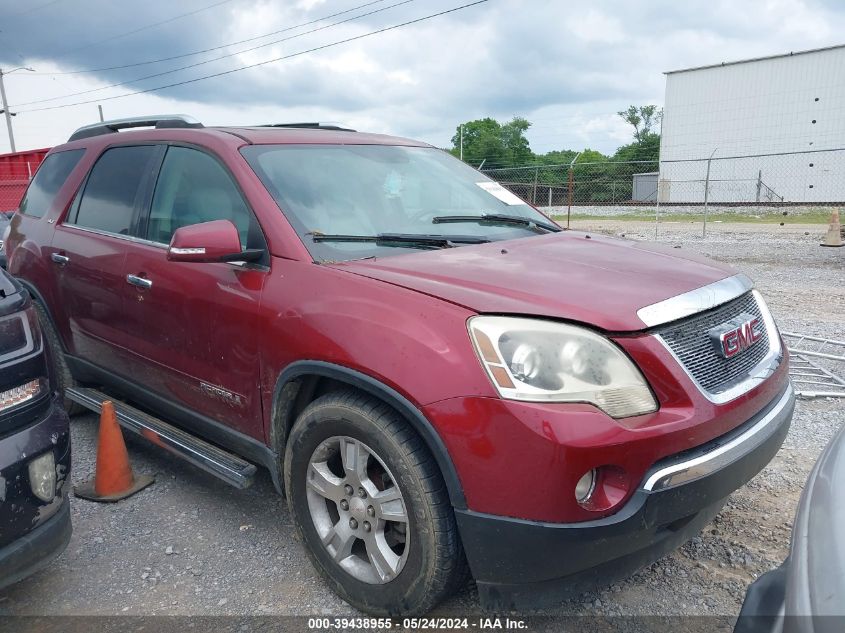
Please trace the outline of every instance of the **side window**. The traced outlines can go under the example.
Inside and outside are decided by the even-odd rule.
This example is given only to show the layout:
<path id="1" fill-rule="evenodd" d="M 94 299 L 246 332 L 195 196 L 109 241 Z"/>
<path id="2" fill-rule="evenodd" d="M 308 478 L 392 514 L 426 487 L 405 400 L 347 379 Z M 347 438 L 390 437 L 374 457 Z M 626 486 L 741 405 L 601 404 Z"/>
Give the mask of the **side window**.
<path id="1" fill-rule="evenodd" d="M 81 158 L 84 153 L 85 149 L 76 149 L 48 155 L 39 167 L 34 178 L 30 184 L 22 201 L 19 206 L 20 212 L 33 217 L 42 217 L 49 208 L 55 196 Z"/>
<path id="2" fill-rule="evenodd" d="M 173 232 L 180 227 L 226 218 L 234 223 L 240 235 L 242 248 L 259 248 L 263 245 L 254 243 L 263 241 L 252 214 L 230 176 L 214 158 L 198 150 L 171 145 L 167 151 L 156 186 L 147 228 L 147 239 L 166 244 L 170 242 Z"/>
<path id="3" fill-rule="evenodd" d="M 154 146 L 128 146 L 112 148 L 103 153 L 94 166 L 89 176 L 76 213 L 74 224 L 79 226 L 122 235 L 131 235 L 135 213 L 136 201 L 142 183 L 148 175 L 158 148 Z"/>

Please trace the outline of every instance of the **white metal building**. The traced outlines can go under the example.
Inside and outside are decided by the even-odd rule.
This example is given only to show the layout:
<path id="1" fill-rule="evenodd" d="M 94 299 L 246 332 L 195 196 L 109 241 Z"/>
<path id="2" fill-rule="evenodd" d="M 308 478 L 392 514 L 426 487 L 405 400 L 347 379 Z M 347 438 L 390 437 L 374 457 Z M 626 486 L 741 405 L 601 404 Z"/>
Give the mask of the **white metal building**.
<path id="1" fill-rule="evenodd" d="M 661 202 L 702 202 L 708 157 L 712 156 L 709 192 L 710 202 L 845 202 L 845 45 L 667 72 L 660 158 Z"/>

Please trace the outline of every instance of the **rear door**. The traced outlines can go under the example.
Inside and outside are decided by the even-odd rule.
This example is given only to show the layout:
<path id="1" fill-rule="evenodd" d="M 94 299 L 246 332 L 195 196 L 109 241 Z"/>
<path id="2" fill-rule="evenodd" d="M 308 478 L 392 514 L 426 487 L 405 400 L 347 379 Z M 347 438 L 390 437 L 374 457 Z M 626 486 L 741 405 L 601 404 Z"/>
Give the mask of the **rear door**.
<path id="1" fill-rule="evenodd" d="M 258 439 L 264 440 L 259 383 L 259 307 L 261 292 L 270 270 L 264 265 L 241 265 L 230 263 L 189 263 L 168 261 L 167 248 L 174 231 L 179 227 L 220 219 L 232 220 L 240 234 L 242 248 L 267 249 L 264 237 L 234 178 L 217 158 L 196 147 L 168 146 L 141 231 L 141 240 L 127 245 L 123 273 L 136 281 L 127 287 L 127 313 L 128 345 L 143 365 L 132 377 L 145 388 L 172 401 Z"/>
<path id="2" fill-rule="evenodd" d="M 59 318 L 65 320 L 70 330 L 69 351 L 75 356 L 122 375 L 131 375 L 132 365 L 127 355 L 127 322 L 123 299 L 126 292 L 126 283 L 123 271 L 127 246 L 137 237 L 141 205 L 165 148 L 158 145 L 115 146 L 105 150 L 95 163 L 77 195 L 65 220 L 56 227 L 49 255 L 56 272 Z"/>

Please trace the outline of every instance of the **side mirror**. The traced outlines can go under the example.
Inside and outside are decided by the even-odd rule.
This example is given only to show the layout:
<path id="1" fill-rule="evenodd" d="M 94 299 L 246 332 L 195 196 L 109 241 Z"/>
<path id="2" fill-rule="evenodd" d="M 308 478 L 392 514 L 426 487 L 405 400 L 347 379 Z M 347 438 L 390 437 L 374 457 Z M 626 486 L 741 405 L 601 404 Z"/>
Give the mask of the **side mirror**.
<path id="1" fill-rule="evenodd" d="M 239 234 L 235 225 L 230 220 L 216 220 L 208 222 L 186 226 L 179 228 L 173 233 L 167 254 L 168 260 L 186 262 L 216 262 L 239 261 L 254 261 L 262 256 L 262 250 L 252 250 L 242 251 Z"/>

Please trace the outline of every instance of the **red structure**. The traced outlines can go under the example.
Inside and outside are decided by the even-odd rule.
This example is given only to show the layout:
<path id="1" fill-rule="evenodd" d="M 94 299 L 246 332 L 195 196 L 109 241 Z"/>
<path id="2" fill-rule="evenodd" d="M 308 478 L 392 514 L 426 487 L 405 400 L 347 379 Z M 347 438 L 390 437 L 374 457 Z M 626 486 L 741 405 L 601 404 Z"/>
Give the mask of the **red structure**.
<path id="1" fill-rule="evenodd" d="M 32 177 L 48 152 L 49 148 L 40 149 L 0 155 L 0 211 L 16 209 Z"/>

